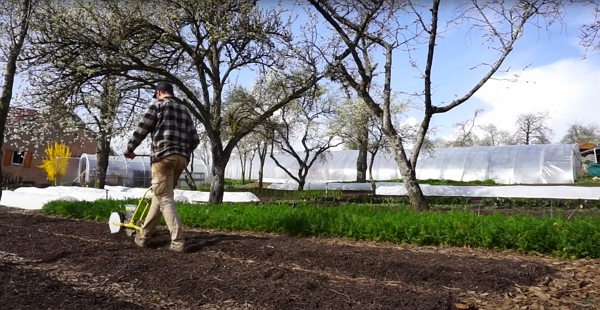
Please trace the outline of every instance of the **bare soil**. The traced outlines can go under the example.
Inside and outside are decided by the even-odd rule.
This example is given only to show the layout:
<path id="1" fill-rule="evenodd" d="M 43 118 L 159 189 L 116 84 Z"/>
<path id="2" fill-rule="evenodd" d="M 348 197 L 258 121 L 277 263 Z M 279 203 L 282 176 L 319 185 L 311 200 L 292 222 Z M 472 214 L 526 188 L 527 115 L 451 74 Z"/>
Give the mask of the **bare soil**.
<path id="1" fill-rule="evenodd" d="M 108 224 L 43 216 L 36 212 L 0 207 L 0 299 L 3 309 L 197 309 L 516 309 L 576 309 L 593 308 L 600 288 L 600 264 L 596 261 L 568 261 L 501 252 L 439 247 L 406 247 L 329 239 L 301 238 L 264 234 L 235 233 L 195 230 L 187 232 L 188 243 L 185 254 L 161 249 L 169 243 L 168 231 L 158 231 L 149 248 L 138 248 L 125 233 L 110 234 Z"/>

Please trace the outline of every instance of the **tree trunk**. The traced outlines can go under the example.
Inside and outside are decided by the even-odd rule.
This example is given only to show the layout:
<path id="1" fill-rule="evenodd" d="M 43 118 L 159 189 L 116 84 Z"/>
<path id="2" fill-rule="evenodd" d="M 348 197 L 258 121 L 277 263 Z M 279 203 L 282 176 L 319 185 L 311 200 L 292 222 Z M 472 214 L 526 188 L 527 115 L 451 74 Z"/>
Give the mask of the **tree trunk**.
<path id="1" fill-rule="evenodd" d="M 211 140 L 211 145 L 212 163 L 211 172 L 212 176 L 210 192 L 209 197 L 209 203 L 214 204 L 221 204 L 223 201 L 224 192 L 225 188 L 225 169 L 227 165 L 231 155 L 231 149 L 227 152 L 223 150 L 222 143 L 218 132 L 214 134 L 214 136 L 216 141 Z"/>
<path id="2" fill-rule="evenodd" d="M 398 136 L 394 137 L 388 134 L 388 138 L 392 142 L 391 146 L 394 158 L 399 167 L 403 182 L 407 191 L 408 196 L 410 200 L 411 207 L 413 210 L 420 211 L 429 210 L 428 204 L 417 181 L 415 168 L 413 169 L 400 141 Z"/>
<path id="3" fill-rule="evenodd" d="M 4 146 L 5 134 L 5 127 L 8 114 L 9 110 L 10 102 L 12 98 L 12 89 L 14 81 L 14 69 L 12 75 L 8 73 L 10 64 L 8 65 L 6 70 L 5 79 L 4 77 L 5 82 L 0 99 L 0 140 Z M 2 185 L 0 188 L 0 200 L 2 196 L 2 192 L 4 185 L 4 180 L 2 172 L 2 165 L 0 165 L 0 178 Z M 2 149 L 3 156 L 7 156 L 4 152 Z"/>
<path id="4" fill-rule="evenodd" d="M 356 165 L 357 173 L 356 182 L 360 183 L 364 183 L 366 182 L 367 168 L 367 162 L 368 152 L 366 148 L 362 145 L 361 145 L 358 151 L 358 155 Z"/>
<path id="5" fill-rule="evenodd" d="M 367 178 L 367 168 L 368 146 L 368 129 L 366 128 L 360 133 L 359 141 L 360 141 L 359 145 L 358 154 L 356 165 L 357 173 L 356 182 L 361 183 L 365 183 Z"/>
<path id="6" fill-rule="evenodd" d="M 261 162 L 258 174 L 258 186 L 259 188 L 263 188 L 263 182 L 264 164 L 264 160 L 262 159 L 259 161 Z"/>
<path id="7" fill-rule="evenodd" d="M 298 191 L 304 191 L 304 187 L 306 182 L 305 179 L 305 177 L 301 176 L 298 181 Z"/>
<path id="8" fill-rule="evenodd" d="M 376 186 L 375 182 L 373 178 L 372 170 L 375 156 L 377 152 L 377 151 L 371 153 L 369 164 L 368 166 L 369 178 L 371 184 L 371 188 L 374 196 L 376 193 Z"/>
<path id="9" fill-rule="evenodd" d="M 210 191 L 209 198 L 209 203 L 214 204 L 221 204 L 223 201 L 225 185 L 225 180 L 224 176 L 225 172 L 226 161 L 220 160 L 218 161 L 213 161 L 212 170 L 212 178 Z M 222 163 L 225 162 L 225 164 Z"/>
<path id="10" fill-rule="evenodd" d="M 250 164 L 248 168 L 249 169 L 248 174 L 248 180 L 252 183 L 254 182 L 253 177 L 252 179 L 253 165 L 253 160 L 255 156 L 256 152 L 256 150 L 253 150 L 251 154 L 252 154 L 250 158 Z"/>
<path id="11" fill-rule="evenodd" d="M 97 173 L 96 178 L 94 183 L 94 187 L 100 189 L 104 189 L 106 181 L 106 174 L 108 169 L 110 152 L 110 137 L 105 133 L 101 133 L 99 139 L 96 152 L 97 169 Z"/>
<path id="12" fill-rule="evenodd" d="M 429 210 L 429 207 L 425 197 L 419 185 L 416 180 L 410 180 L 408 181 L 404 181 L 407 191 L 412 209 L 416 211 L 420 211 Z"/>
<path id="13" fill-rule="evenodd" d="M 246 162 L 247 156 L 245 152 L 244 151 L 243 155 L 240 155 L 241 174 L 241 180 L 243 186 L 245 183 Z"/>
<path id="14" fill-rule="evenodd" d="M 399 163 L 402 177 L 410 202 L 412 210 L 419 211 L 429 210 L 428 204 L 416 179 L 416 175 L 414 171 L 404 163 Z"/>
<path id="15" fill-rule="evenodd" d="M 264 143 L 264 148 L 260 148 L 261 142 L 259 142 L 259 152 L 258 152 L 260 163 L 259 171 L 258 176 L 258 186 L 259 188 L 263 188 L 264 167 L 265 161 L 266 161 L 267 149 L 268 147 L 266 143 Z"/>
<path id="16" fill-rule="evenodd" d="M 195 156 L 193 151 L 190 158 L 190 163 L 191 171 L 186 168 L 185 171 L 185 180 L 190 190 L 195 191 L 197 190 L 197 185 L 196 187 L 195 181 L 193 177 L 194 158 Z"/>
<path id="17" fill-rule="evenodd" d="M 11 46 L 5 61 L 6 65 L 3 78 L 4 80 L 2 91 L 0 98 L 0 142 L 4 145 L 5 136 L 4 132 L 7 119 L 13 94 L 14 81 L 17 70 L 17 62 L 27 35 L 29 24 L 29 18 L 32 5 L 30 0 L 23 0 L 22 3 L 20 21 L 20 30 L 16 38 L 16 42 Z M 0 164 L 0 180 L 2 180 L 2 170 Z M 0 186 L 0 200 L 2 196 L 2 189 Z"/>

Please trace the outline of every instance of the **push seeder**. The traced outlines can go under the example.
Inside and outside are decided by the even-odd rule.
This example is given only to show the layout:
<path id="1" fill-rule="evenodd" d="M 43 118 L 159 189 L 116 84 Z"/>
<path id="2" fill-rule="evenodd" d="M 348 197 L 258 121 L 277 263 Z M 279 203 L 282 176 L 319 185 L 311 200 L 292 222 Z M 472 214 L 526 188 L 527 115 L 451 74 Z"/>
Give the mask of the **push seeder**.
<path id="1" fill-rule="evenodd" d="M 148 198 L 148 194 L 152 188 L 148 188 L 140 199 L 137 205 L 133 205 L 129 204 L 125 205 L 125 212 L 113 212 L 110 216 L 108 222 L 111 233 L 117 233 L 124 229 L 127 236 L 131 236 L 140 231 L 143 225 L 145 216 L 148 212 L 152 197 L 151 194 Z"/>

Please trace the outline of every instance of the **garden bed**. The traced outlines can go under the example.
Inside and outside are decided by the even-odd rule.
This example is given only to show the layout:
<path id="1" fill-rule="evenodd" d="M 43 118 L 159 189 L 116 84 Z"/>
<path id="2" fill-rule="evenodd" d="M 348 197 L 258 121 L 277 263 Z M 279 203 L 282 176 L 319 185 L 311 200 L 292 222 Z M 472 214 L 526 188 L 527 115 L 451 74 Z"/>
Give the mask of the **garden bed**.
<path id="1" fill-rule="evenodd" d="M 353 243 L 334 239 L 299 238 L 267 234 L 231 233 L 203 230 L 187 230 L 188 245 L 185 253 L 175 253 L 158 249 L 168 243 L 168 233 L 160 230 L 148 249 L 140 249 L 124 234 L 110 234 L 106 222 L 94 222 L 45 216 L 36 212 L 0 207 L 0 284 L 4 309 L 57 309 L 86 307 L 90 309 L 419 309 L 514 309 L 529 305 L 529 309 L 584 309 L 597 301 L 599 264 L 595 261 L 570 261 L 520 255 L 511 252 L 481 251 L 466 248 L 394 246 L 364 242 Z"/>

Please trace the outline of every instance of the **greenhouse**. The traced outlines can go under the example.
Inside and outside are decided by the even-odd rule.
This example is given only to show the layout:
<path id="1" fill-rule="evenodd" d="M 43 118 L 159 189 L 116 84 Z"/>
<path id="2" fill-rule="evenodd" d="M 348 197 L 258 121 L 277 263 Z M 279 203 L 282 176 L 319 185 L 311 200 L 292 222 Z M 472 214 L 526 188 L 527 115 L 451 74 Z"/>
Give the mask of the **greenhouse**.
<path id="1" fill-rule="evenodd" d="M 574 183 L 577 177 L 583 175 L 583 161 L 577 144 L 551 144 L 545 145 L 484 146 L 468 147 L 438 148 L 430 152 L 421 152 L 417 166 L 417 178 L 462 181 L 482 181 L 491 179 L 500 184 L 563 184 Z M 356 163 L 358 151 L 350 150 L 333 151 L 322 161 L 317 160 L 308 173 L 307 182 L 344 182 L 356 180 Z M 398 166 L 390 154 L 378 154 L 375 158 L 373 166 L 373 178 L 380 181 L 401 179 Z M 294 182 L 283 169 L 279 168 L 268 155 L 264 167 L 264 182 Z M 232 156 L 226 171 L 226 178 L 242 179 L 240 159 Z M 299 167 L 295 159 L 287 154 L 275 154 L 280 164 L 295 174 Z M 251 179 L 258 179 L 260 160 L 256 155 L 252 162 L 252 170 L 248 161 L 245 177 L 251 171 Z"/>
<path id="2" fill-rule="evenodd" d="M 150 157 L 146 156 L 139 156 L 133 159 L 127 159 L 122 156 L 109 156 L 109 163 L 106 175 L 106 185 L 133 187 L 149 187 L 151 183 L 151 172 Z M 96 164 L 96 154 L 83 154 L 79 159 L 78 167 L 79 177 L 79 183 L 83 185 L 95 183 L 97 162 Z M 196 159 L 192 167 L 188 165 L 188 170 L 192 171 L 193 178 L 196 184 L 205 183 L 207 172 L 206 166 L 200 161 Z M 180 177 L 178 184 L 180 186 L 186 186 L 185 177 L 185 172 Z"/>

